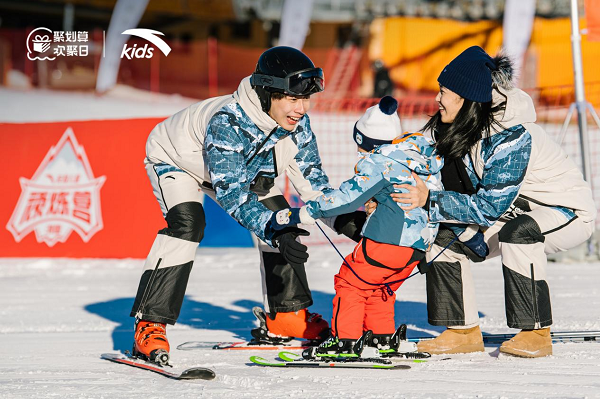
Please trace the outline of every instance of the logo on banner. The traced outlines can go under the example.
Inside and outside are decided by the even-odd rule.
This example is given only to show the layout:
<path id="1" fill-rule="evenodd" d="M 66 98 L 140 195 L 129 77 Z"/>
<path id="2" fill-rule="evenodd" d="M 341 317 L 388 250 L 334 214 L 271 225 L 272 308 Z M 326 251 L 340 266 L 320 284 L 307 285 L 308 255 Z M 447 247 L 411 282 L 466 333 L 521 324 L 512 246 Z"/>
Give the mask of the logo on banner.
<path id="1" fill-rule="evenodd" d="M 167 57 L 171 50 L 169 45 L 161 38 L 155 35 L 165 36 L 162 32 L 149 29 L 137 28 L 135 29 L 129 29 L 121 33 L 126 34 L 142 38 L 159 48 L 160 51 Z M 128 47 L 126 42 L 121 53 L 121 58 L 125 58 L 130 60 L 134 58 L 142 59 L 143 58 L 151 58 L 153 55 L 154 47 L 149 47 L 147 43 L 142 47 L 138 47 L 135 43 L 132 47 Z"/>
<path id="2" fill-rule="evenodd" d="M 53 61 L 59 56 L 64 56 L 68 57 L 77 56 L 87 56 L 89 52 L 88 44 L 89 36 L 87 31 L 53 31 L 44 27 L 40 27 L 31 31 L 26 40 L 27 52 L 28 59 L 32 61 L 37 60 L 46 60 Z"/>
<path id="3" fill-rule="evenodd" d="M 87 243 L 94 234 L 103 228 L 100 201 L 100 190 L 106 179 L 106 176 L 94 177 L 85 150 L 77 141 L 72 129 L 68 128 L 55 146 L 51 147 L 44 159 L 31 179 L 20 177 L 20 183 L 22 191 L 15 209 L 9 221 L 7 228 L 18 242 L 34 230 L 38 243 L 45 242 L 50 248 L 58 242 L 65 242 L 74 230 Z"/>

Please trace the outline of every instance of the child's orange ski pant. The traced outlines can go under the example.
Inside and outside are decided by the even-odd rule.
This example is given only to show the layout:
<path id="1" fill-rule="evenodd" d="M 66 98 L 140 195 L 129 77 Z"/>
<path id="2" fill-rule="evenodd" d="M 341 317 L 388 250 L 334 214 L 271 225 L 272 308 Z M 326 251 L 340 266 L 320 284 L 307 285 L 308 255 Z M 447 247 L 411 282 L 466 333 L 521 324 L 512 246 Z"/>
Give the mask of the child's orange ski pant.
<path id="1" fill-rule="evenodd" d="M 331 325 L 332 333 L 339 338 L 352 339 L 357 339 L 367 330 L 372 330 L 374 334 L 393 334 L 395 330 L 394 312 L 395 292 L 403 282 L 393 282 L 408 277 L 422 256 L 415 257 L 415 252 L 412 248 L 380 243 L 364 238 L 357 245 L 352 253 L 345 258 L 352 270 L 344 262 L 334 279 L 336 294 L 333 300 L 333 315 Z M 393 292 L 390 296 L 385 285 L 370 285 L 365 282 L 373 284 L 388 284 Z M 351 271 L 353 270 L 360 278 Z"/>

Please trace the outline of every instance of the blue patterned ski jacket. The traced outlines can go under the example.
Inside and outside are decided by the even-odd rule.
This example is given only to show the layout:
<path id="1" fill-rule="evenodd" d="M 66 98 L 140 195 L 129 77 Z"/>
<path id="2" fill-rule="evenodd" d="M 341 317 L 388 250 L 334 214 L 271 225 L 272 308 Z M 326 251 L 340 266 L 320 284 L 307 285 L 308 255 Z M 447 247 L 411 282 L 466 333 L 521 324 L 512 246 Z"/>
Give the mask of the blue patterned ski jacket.
<path id="1" fill-rule="evenodd" d="M 313 190 L 325 192 L 330 188 L 328 178 L 323 171 L 315 136 L 311 128 L 308 115 L 304 115 L 292 133 L 278 126 L 268 133 L 260 129 L 237 102 L 231 102 L 222 108 L 210 120 L 205 139 L 206 161 L 217 200 L 223 209 L 242 225 L 268 244 L 272 246 L 271 237 L 265 235 L 265 228 L 273 213 L 258 201 L 258 195 L 251 191 L 251 185 L 258 176 L 275 178 L 277 175 L 273 149 L 278 142 L 289 136 L 298 149 L 294 159 L 305 179 L 310 182 Z"/>
<path id="2" fill-rule="evenodd" d="M 364 155 L 355 166 L 355 176 L 341 184 L 340 188 L 326 193 L 314 200 L 307 202 L 306 209 L 311 218 L 329 217 L 355 211 L 372 197 L 378 202 L 377 210 L 369 216 L 362 230 L 363 236 L 378 242 L 415 248 L 424 251 L 429 249 L 437 234 L 438 224 L 429 222 L 424 208 L 417 208 L 406 212 L 391 198 L 390 193 L 404 191 L 394 189 L 393 184 L 416 184 L 410 172 L 415 171 L 425 182 L 429 189 L 441 189 L 440 171 L 443 165 L 442 159 L 437 155 L 429 140 L 419 133 L 405 135 L 388 145 L 383 145 Z"/>
<path id="3" fill-rule="evenodd" d="M 597 214 L 589 185 L 585 182 L 579 169 L 557 144 L 536 123 L 536 115 L 532 100 L 526 93 L 518 89 L 502 91 L 507 98 L 506 111 L 498 116 L 505 129 L 479 141 L 463 159 L 476 192 L 473 196 L 450 191 L 430 190 L 429 217 L 432 222 L 442 222 L 447 221 L 491 226 L 498 220 L 509 220 L 524 212 L 541 206 L 553 208 L 562 213 L 571 221 L 576 215 L 586 222 L 591 222 Z M 495 101 L 501 100 L 497 95 Z"/>

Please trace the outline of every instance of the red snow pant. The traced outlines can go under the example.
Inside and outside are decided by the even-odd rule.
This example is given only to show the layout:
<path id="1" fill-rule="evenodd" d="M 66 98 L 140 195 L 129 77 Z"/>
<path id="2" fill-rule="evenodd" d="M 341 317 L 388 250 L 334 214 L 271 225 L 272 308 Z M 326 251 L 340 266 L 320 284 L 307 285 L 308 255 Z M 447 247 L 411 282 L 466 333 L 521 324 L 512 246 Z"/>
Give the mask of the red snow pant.
<path id="1" fill-rule="evenodd" d="M 408 277 L 424 254 L 412 248 L 380 243 L 364 238 L 357 245 L 352 253 L 346 257 L 338 273 L 334 278 L 336 294 L 333 300 L 333 315 L 331 323 L 332 334 L 341 339 L 358 339 L 366 330 L 372 330 L 374 334 L 393 334 L 395 330 L 394 312 L 395 292 L 399 288 L 403 281 L 397 281 Z M 381 284 L 387 283 L 392 292 L 390 296 L 386 286 Z M 346 262 L 351 266 L 352 270 L 347 266 Z"/>

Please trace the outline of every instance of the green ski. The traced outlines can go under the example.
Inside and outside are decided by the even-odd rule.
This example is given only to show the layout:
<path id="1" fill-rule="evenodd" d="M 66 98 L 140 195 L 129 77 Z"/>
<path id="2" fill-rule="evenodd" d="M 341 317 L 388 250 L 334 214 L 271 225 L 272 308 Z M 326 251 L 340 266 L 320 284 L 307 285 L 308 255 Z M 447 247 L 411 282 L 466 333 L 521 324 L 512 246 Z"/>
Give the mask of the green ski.
<path id="1" fill-rule="evenodd" d="M 322 368 L 320 367 L 371 369 L 410 369 L 410 365 L 400 364 L 394 364 L 388 360 L 378 359 L 370 359 L 352 358 L 352 360 L 338 360 L 334 361 L 322 360 L 304 360 L 300 355 L 290 352 L 279 352 L 279 358 L 283 361 L 279 362 L 271 362 L 259 356 L 251 356 L 250 361 L 255 364 L 270 367 L 287 367 L 310 368 Z"/>

